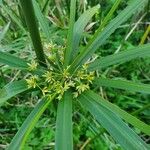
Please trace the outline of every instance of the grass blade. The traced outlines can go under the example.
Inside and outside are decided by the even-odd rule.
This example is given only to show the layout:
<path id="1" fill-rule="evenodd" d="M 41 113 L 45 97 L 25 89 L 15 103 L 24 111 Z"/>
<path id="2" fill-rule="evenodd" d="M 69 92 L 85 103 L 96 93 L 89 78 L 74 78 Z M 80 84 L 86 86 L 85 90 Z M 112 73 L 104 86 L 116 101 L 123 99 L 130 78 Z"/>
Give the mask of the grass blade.
<path id="1" fill-rule="evenodd" d="M 125 150 L 142 150 L 140 149 L 148 150 L 148 147 L 144 141 L 130 128 L 121 120 L 119 116 L 112 111 L 113 110 L 108 107 L 107 107 L 101 103 L 98 103 L 97 98 L 97 97 L 90 94 L 90 92 L 83 93 L 81 97 L 80 95 L 79 101 L 96 119 L 114 138 Z"/>
<path id="2" fill-rule="evenodd" d="M 79 45 L 80 40 L 83 32 L 86 26 L 91 19 L 96 13 L 100 7 L 100 5 L 98 5 L 96 6 L 91 8 L 83 13 L 75 23 L 74 25 L 73 36 L 73 49 L 72 54 L 74 57 L 77 53 L 77 52 Z"/>
<path id="3" fill-rule="evenodd" d="M 134 12 L 144 5 L 147 0 L 132 0 L 128 6 L 115 18 L 110 22 L 102 32 L 96 32 L 91 40 L 87 45 L 86 47 L 82 49 L 81 53 L 77 56 L 73 63 L 72 62 L 71 69 L 73 70 L 78 67 L 78 66 L 82 64 L 89 58 L 90 58 L 93 53 L 101 46 L 118 27 L 128 19 L 129 19 Z"/>
<path id="4" fill-rule="evenodd" d="M 28 90 L 28 88 L 27 84 L 25 80 L 19 80 L 21 81 L 17 81 L 7 84 L 4 88 L 0 89 L 0 106 L 9 99 L 15 96 L 20 93 L 24 92 L 24 91 Z"/>
<path id="5" fill-rule="evenodd" d="M 11 54 L 4 52 L 0 52 L 0 63 L 2 63 L 10 66 L 13 67 L 20 69 L 25 70 L 28 68 L 27 62 L 15 56 L 14 56 Z"/>
<path id="6" fill-rule="evenodd" d="M 73 150 L 73 141 L 72 136 L 73 138 L 72 131 L 72 99 L 73 101 L 72 95 L 68 90 L 64 95 L 63 99 L 60 101 L 59 101 L 57 113 L 56 129 L 55 142 L 56 140 L 55 149 L 58 150 Z"/>
<path id="7" fill-rule="evenodd" d="M 141 39 L 140 44 L 141 45 L 145 43 L 146 39 L 147 38 L 149 33 L 150 33 L 150 25 L 149 25 L 146 30 L 144 34 Z"/>
<path id="8" fill-rule="evenodd" d="M 102 30 L 107 24 L 116 10 L 118 7 L 121 1 L 122 0 L 116 0 L 113 5 L 112 7 L 102 22 L 102 23 L 98 29 L 97 33 L 98 32 L 101 32 Z"/>
<path id="9" fill-rule="evenodd" d="M 140 58 L 150 57 L 150 44 L 144 44 L 146 45 L 139 46 L 135 48 L 130 49 L 122 52 L 120 52 L 116 54 L 111 55 L 98 59 L 92 63 L 90 64 L 88 69 L 91 71 L 92 70 L 99 70 L 106 67 L 117 64 L 121 64 L 129 61 L 133 59 Z"/>
<path id="10" fill-rule="evenodd" d="M 72 45 L 73 41 L 73 29 L 75 21 L 76 6 L 76 0 L 71 0 L 70 11 L 70 20 L 68 33 L 67 42 L 68 43 L 67 47 L 65 51 L 65 56 L 63 57 L 65 57 L 64 61 L 65 60 L 64 64 L 65 68 L 68 64 L 69 65 L 71 57 L 72 46 L 74 45 Z"/>
<path id="11" fill-rule="evenodd" d="M 4 37 L 8 30 L 10 25 L 10 22 L 9 22 L 0 33 L 0 43 L 1 41 Z"/>
<path id="12" fill-rule="evenodd" d="M 98 95 L 91 91 L 90 90 L 90 94 L 91 96 L 97 98 L 94 100 L 97 100 L 97 102 L 102 104 L 109 108 L 110 110 L 114 110 L 112 111 L 117 114 L 128 123 L 139 129 L 140 129 L 140 131 L 148 135 L 150 135 L 150 126 L 146 124 L 140 120 L 130 114 L 125 111 L 121 109 L 116 105 L 111 103 L 108 101 L 104 99 Z"/>
<path id="13" fill-rule="evenodd" d="M 32 1 L 33 0 L 20 0 L 20 2 L 24 16 L 29 30 L 30 34 L 33 44 L 36 55 L 40 65 L 45 66 L 46 66 L 46 62 L 45 59 L 42 45 L 41 40 L 39 33 L 38 26 L 36 20 L 33 6 Z"/>
<path id="14" fill-rule="evenodd" d="M 12 67 L 25 71 L 29 72 L 29 68 L 28 63 L 30 62 L 23 61 L 25 60 L 18 58 L 20 57 L 13 56 L 13 55 L 6 52 L 0 52 L 0 63 L 7 65 L 11 67 Z M 40 75 L 41 74 L 45 72 L 46 71 L 45 68 L 44 68 L 40 66 L 38 66 L 36 70 L 32 71 L 32 73 Z M 5 48 L 8 49 L 10 48 Z"/>
<path id="15" fill-rule="evenodd" d="M 46 36 L 47 40 L 50 42 L 51 42 L 51 38 L 50 34 L 51 36 L 49 25 L 46 19 L 42 13 L 38 4 L 35 0 L 33 0 L 33 7 L 34 5 L 35 14 L 40 24 L 40 26 Z"/>
<path id="16" fill-rule="evenodd" d="M 150 94 L 150 85 L 146 84 L 139 83 L 135 83 L 131 81 L 129 81 L 118 79 L 111 79 L 101 78 L 97 78 L 96 80 L 95 78 L 94 84 L 100 86 L 110 87 L 120 89 L 126 90 L 134 92 L 139 92 L 147 94 Z"/>
<path id="17" fill-rule="evenodd" d="M 42 100 L 38 103 L 30 114 L 24 122 L 15 136 L 7 149 L 8 150 L 20 150 L 22 149 L 27 138 L 30 133 L 41 116 L 45 110 L 48 106 L 50 102 L 54 99 L 55 96 L 54 96 L 50 99 L 44 99 Z"/>

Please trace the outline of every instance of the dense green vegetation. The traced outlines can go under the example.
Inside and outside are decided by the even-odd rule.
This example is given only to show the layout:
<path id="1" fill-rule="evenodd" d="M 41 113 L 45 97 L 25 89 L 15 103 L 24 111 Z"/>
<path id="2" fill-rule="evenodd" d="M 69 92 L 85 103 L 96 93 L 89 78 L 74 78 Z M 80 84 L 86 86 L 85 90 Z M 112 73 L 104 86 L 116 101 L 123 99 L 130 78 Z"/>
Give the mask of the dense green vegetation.
<path id="1" fill-rule="evenodd" d="M 150 149 L 150 100 L 150 31 L 150 6 L 148 0 L 69 0 L 15 0 L 11 1 L 7 0 L 0 0 L 0 149 L 17 150 L 44 150 L 48 149 L 65 150 L 136 150 L 146 150 Z"/>

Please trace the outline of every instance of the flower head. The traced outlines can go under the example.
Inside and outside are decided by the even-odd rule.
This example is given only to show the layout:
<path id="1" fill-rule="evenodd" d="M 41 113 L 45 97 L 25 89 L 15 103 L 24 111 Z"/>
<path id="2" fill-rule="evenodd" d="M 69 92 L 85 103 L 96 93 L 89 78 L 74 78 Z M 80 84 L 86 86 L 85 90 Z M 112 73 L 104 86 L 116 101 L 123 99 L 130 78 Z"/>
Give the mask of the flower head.
<path id="1" fill-rule="evenodd" d="M 70 66 L 69 66 L 65 69 L 64 69 L 62 74 L 63 78 L 64 78 L 68 79 L 70 75 L 70 72 L 69 74 L 68 70 Z"/>
<path id="2" fill-rule="evenodd" d="M 38 77 L 36 76 L 32 76 L 28 79 L 26 79 L 27 85 L 28 83 L 28 88 L 35 88 L 37 84 L 36 81 L 37 83 Z"/>
<path id="3" fill-rule="evenodd" d="M 47 82 L 51 82 L 53 79 L 52 72 L 48 71 L 42 76 L 45 77 L 46 81 Z"/>
<path id="4" fill-rule="evenodd" d="M 85 77 L 88 82 L 92 83 L 92 82 L 94 79 L 94 72 L 90 72 L 90 73 L 85 76 L 87 77 Z"/>
<path id="5" fill-rule="evenodd" d="M 37 69 L 38 63 L 37 65 L 36 61 L 32 60 L 31 63 L 27 63 L 28 67 L 29 65 L 28 69 L 29 71 L 33 71 Z"/>
<path id="6" fill-rule="evenodd" d="M 42 89 L 42 93 L 45 98 L 46 93 L 48 93 L 48 91 L 49 91 L 47 87 L 45 87 Z"/>
<path id="7" fill-rule="evenodd" d="M 79 83 L 81 84 L 77 86 L 76 89 L 79 93 L 80 94 L 86 90 L 89 89 L 89 85 L 87 84 Z"/>
<path id="8" fill-rule="evenodd" d="M 85 73 L 84 75 L 84 71 L 80 70 L 77 72 L 77 78 L 82 79 L 84 79 Z"/>
<path id="9" fill-rule="evenodd" d="M 74 92 L 73 94 L 73 98 L 77 98 L 79 95 L 79 93 L 78 92 Z"/>

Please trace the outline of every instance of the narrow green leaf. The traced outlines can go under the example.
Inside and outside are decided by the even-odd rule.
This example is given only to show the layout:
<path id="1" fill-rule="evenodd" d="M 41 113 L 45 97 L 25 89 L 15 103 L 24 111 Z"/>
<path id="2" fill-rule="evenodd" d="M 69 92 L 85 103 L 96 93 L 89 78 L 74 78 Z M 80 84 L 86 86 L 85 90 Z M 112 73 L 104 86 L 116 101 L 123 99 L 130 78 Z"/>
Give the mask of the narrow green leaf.
<path id="1" fill-rule="evenodd" d="M 19 69 L 26 70 L 28 67 L 27 62 L 22 59 L 18 58 L 19 57 L 13 56 L 13 55 L 6 52 L 0 52 L 0 63 L 8 65 L 12 67 L 14 67 Z"/>
<path id="2" fill-rule="evenodd" d="M 56 143 L 55 148 L 57 150 L 73 150 L 73 143 L 72 126 L 72 99 L 73 101 L 72 95 L 70 91 L 67 91 L 64 95 L 63 99 L 59 101 L 57 113 L 56 128 L 56 135 L 55 139 Z"/>
<path id="3" fill-rule="evenodd" d="M 102 104 L 109 108 L 110 110 L 114 110 L 112 111 L 117 114 L 128 123 L 137 128 L 141 130 L 140 131 L 148 135 L 150 135 L 150 126 L 146 124 L 140 120 L 130 114 L 125 111 L 121 109 L 116 105 L 111 103 L 108 101 L 104 99 L 98 95 L 91 91 L 90 94 L 93 98 L 94 96 L 96 101 L 97 99 L 97 102 Z"/>
<path id="4" fill-rule="evenodd" d="M 12 67 L 25 71 L 29 72 L 29 70 L 28 67 L 29 69 L 28 63 L 30 62 L 27 62 L 22 59 L 20 59 L 20 58 L 6 52 L 0 52 L 0 65 L 1 63 L 9 66 Z M 38 66 L 36 70 L 31 73 L 40 75 L 44 73 L 46 71 L 45 68 L 44 68 L 40 66 Z M 1 47 L 0 49 L 1 51 Z"/>
<path id="5" fill-rule="evenodd" d="M 150 94 L 150 85 L 146 84 L 139 83 L 135 83 L 131 81 L 129 81 L 118 79 L 113 79 L 101 78 L 97 78 L 96 80 L 95 78 L 94 84 L 100 86 L 110 87 L 119 89 L 128 90 L 134 92 L 139 92 L 147 94 Z"/>
<path id="6" fill-rule="evenodd" d="M 6 149 L 9 150 L 20 150 L 22 149 L 27 138 L 30 133 L 41 116 L 45 110 L 48 106 L 50 102 L 54 99 L 55 96 L 54 96 L 50 99 L 44 99 L 42 100 L 38 103 L 30 114 L 24 122 L 15 136 L 11 142 L 8 148 Z"/>
<path id="7" fill-rule="evenodd" d="M 73 41 L 73 29 L 75 21 L 76 6 L 76 0 L 71 0 L 70 11 L 70 20 L 68 34 L 67 40 L 67 44 L 68 44 L 66 49 L 65 52 L 65 60 L 64 58 L 65 62 L 64 61 L 65 68 L 68 64 L 69 65 L 71 57 L 71 53 L 73 44 L 72 45 Z"/>
<path id="8" fill-rule="evenodd" d="M 42 13 L 38 4 L 35 0 L 33 0 L 33 7 L 34 5 L 35 14 L 40 24 L 40 26 L 46 36 L 47 40 L 50 42 L 51 42 L 51 38 L 50 34 L 51 36 L 49 25 L 46 19 Z"/>
<path id="9" fill-rule="evenodd" d="M 40 36 L 38 28 L 38 24 L 37 24 L 35 15 L 33 5 L 32 0 L 20 0 L 21 7 L 26 21 L 26 23 L 28 27 L 32 41 L 34 48 L 37 58 L 38 61 L 40 65 L 45 66 L 46 66 L 46 63 L 43 49 Z"/>
<path id="10" fill-rule="evenodd" d="M 43 6 L 42 11 L 44 15 L 47 15 L 49 11 L 49 6 L 51 2 L 50 0 L 46 0 L 44 5 Z"/>
<path id="11" fill-rule="evenodd" d="M 123 148 L 126 150 L 142 150 L 140 149 L 148 150 L 148 147 L 144 141 L 130 128 L 122 121 L 118 115 L 113 112 L 113 110 L 106 106 L 96 100 L 98 98 L 95 96 L 91 95 L 91 93 L 87 91 L 79 97 L 79 101 L 96 119 L 113 137 L 121 146 Z"/>
<path id="12" fill-rule="evenodd" d="M 149 103 L 145 105 L 131 113 L 133 115 L 137 115 L 146 110 L 150 108 L 150 103 Z M 150 128 L 149 131 L 150 133 Z M 149 127 L 150 127 L 150 126 L 149 125 Z"/>
<path id="13" fill-rule="evenodd" d="M 120 52 L 116 54 L 111 55 L 101 58 L 97 59 L 97 60 L 90 64 L 88 69 L 91 71 L 94 70 L 98 70 L 112 65 L 124 63 L 133 59 L 140 58 L 150 57 L 150 44 L 147 44 L 133 48 L 130 49 L 125 51 Z"/>
<path id="14" fill-rule="evenodd" d="M 0 33 L 0 43 L 1 41 L 4 37 L 8 30 L 10 25 L 10 22 L 9 22 Z"/>
<path id="15" fill-rule="evenodd" d="M 122 12 L 118 14 L 118 16 L 111 21 L 102 31 L 98 32 L 96 32 L 91 40 L 87 45 L 86 47 L 82 49 L 81 53 L 77 56 L 73 63 L 72 62 L 71 69 L 73 70 L 78 67 L 78 66 L 82 64 L 89 58 L 90 58 L 93 53 L 101 46 L 118 27 L 128 19 L 129 19 L 134 12 L 144 5 L 147 0 L 132 0 L 129 4 Z"/>
<path id="16" fill-rule="evenodd" d="M 25 91 L 29 89 L 28 88 L 27 84 L 25 80 L 19 80 L 21 81 L 17 81 L 7 84 L 4 88 L 0 89 L 0 106 L 9 99 L 16 95 Z"/>
<path id="17" fill-rule="evenodd" d="M 100 5 L 98 5 L 96 6 L 91 8 L 84 12 L 75 23 L 74 25 L 73 36 L 73 49 L 72 54 L 74 57 L 77 53 L 77 52 L 79 45 L 80 40 L 83 32 L 86 26 L 91 19 L 96 13 L 100 7 Z"/>
<path id="18" fill-rule="evenodd" d="M 101 32 L 102 30 L 107 24 L 112 17 L 112 16 L 118 7 L 121 1 L 122 0 L 116 0 L 113 5 L 112 7 L 102 22 L 102 23 L 98 29 L 97 33 L 98 32 Z"/>

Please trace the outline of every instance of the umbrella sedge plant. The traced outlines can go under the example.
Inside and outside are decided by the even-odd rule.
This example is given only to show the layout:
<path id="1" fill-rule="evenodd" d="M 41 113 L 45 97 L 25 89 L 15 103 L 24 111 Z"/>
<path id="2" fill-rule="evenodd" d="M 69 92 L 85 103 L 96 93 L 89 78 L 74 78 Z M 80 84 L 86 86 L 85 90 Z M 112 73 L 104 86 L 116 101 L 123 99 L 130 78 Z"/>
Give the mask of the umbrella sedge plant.
<path id="1" fill-rule="evenodd" d="M 55 150 L 73 150 L 73 124 L 72 117 L 74 101 L 77 101 L 80 106 L 85 108 L 106 130 L 123 149 L 128 150 L 148 150 L 149 146 L 139 137 L 129 125 L 139 129 L 143 133 L 150 136 L 150 127 L 146 124 L 132 115 L 121 109 L 116 105 L 104 99 L 96 92 L 95 87 L 109 87 L 136 92 L 140 92 L 146 94 L 150 94 L 150 85 L 141 83 L 137 83 L 127 80 L 111 79 L 96 75 L 96 72 L 102 69 L 130 61 L 137 58 L 144 58 L 150 56 L 150 44 L 141 45 L 131 49 L 94 60 L 92 58 L 93 54 L 98 50 L 118 27 L 126 21 L 137 11 L 147 4 L 147 0 L 132 0 L 125 9 L 120 12 L 114 19 L 111 19 L 114 13 L 117 9 L 121 1 L 122 0 L 116 0 L 114 4 L 102 22 L 97 30 L 89 41 L 87 45 L 83 46 L 81 44 L 82 37 L 84 30 L 88 23 L 101 7 L 98 5 L 93 7 L 84 12 L 77 20 L 75 20 L 76 8 L 76 0 L 70 0 L 70 18 L 66 43 L 66 45 L 61 47 L 51 43 L 50 35 L 48 25 L 36 1 L 26 0 L 19 0 L 21 7 L 32 41 L 36 56 L 36 60 L 28 62 L 9 53 L 0 51 L 0 63 L 19 69 L 30 74 L 24 79 L 9 83 L 0 90 L 0 106 L 2 106 L 6 101 L 23 92 L 31 92 L 36 90 L 41 92 L 41 97 L 33 110 L 28 116 L 16 134 L 7 148 L 7 150 L 19 150 L 24 149 L 24 145 L 30 133 L 42 114 L 49 106 L 52 101 L 57 101 L 57 112 L 55 138 Z M 36 19 L 40 22 L 40 27 L 47 38 L 48 43 L 45 48 L 50 50 L 49 54 L 44 52 L 45 47 L 42 44 Z"/>

